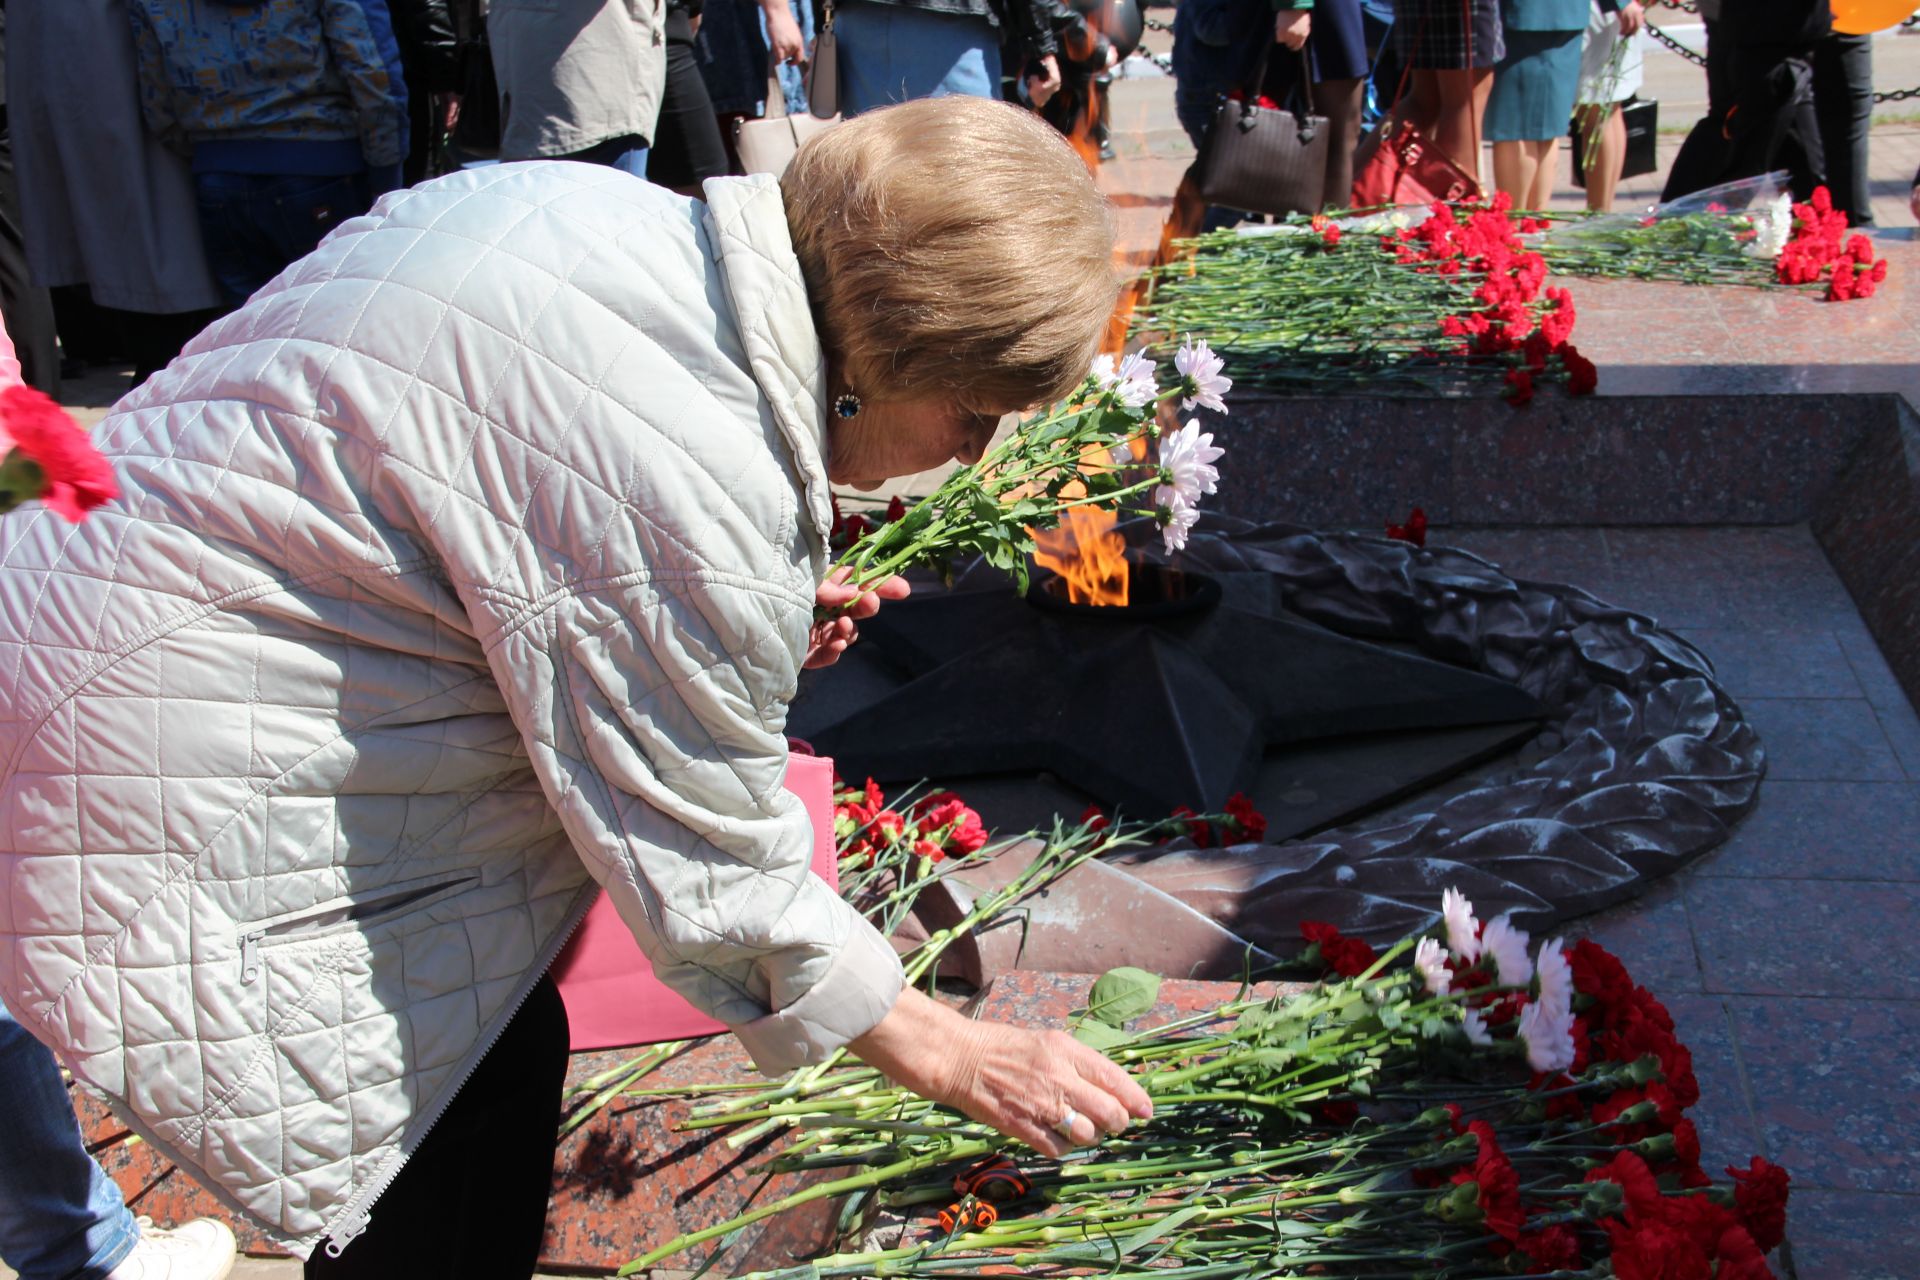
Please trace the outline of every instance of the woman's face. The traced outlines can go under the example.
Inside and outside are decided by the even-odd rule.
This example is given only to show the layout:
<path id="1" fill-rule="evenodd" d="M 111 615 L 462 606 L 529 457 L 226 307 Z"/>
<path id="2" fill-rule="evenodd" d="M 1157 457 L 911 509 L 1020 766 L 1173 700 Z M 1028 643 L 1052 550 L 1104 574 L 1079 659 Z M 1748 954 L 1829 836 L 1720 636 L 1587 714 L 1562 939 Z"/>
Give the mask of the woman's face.
<path id="1" fill-rule="evenodd" d="M 830 411 L 828 429 L 828 473 L 831 481 L 867 491 L 878 487 L 887 480 L 937 467 L 951 460 L 970 465 L 980 458 L 1006 411 L 978 411 L 958 406 L 949 398 L 866 403 L 854 418 L 842 418 Z"/>

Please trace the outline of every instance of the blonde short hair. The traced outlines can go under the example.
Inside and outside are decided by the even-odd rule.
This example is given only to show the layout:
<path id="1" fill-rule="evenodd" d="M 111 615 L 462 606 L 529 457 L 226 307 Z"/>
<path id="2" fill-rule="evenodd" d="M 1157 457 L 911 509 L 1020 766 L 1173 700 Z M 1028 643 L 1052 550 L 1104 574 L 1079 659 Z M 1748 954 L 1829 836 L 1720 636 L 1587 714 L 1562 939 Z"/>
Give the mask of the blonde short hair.
<path id="1" fill-rule="evenodd" d="M 827 130 L 802 147 L 781 179 L 787 217 L 824 344 L 858 394 L 882 400 L 945 394 L 975 410 L 1019 408 L 1060 398 L 1085 376 L 1119 294 L 1110 215 L 1083 162 L 1057 133 L 1030 113 L 1001 102 L 951 95 L 874 110 Z"/>

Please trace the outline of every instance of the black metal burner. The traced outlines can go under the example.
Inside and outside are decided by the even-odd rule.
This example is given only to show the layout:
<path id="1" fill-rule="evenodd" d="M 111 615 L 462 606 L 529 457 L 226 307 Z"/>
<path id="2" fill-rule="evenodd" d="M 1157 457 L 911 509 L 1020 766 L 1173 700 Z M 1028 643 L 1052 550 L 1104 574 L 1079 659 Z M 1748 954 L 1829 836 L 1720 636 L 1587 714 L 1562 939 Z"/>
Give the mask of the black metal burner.
<path id="1" fill-rule="evenodd" d="M 1160 565 L 1129 560 L 1129 601 L 1121 606 L 1074 603 L 1068 597 L 1065 580 L 1055 573 L 1036 580 L 1025 599 L 1035 608 L 1109 624 L 1153 621 L 1209 611 L 1223 598 L 1220 585 L 1212 576 L 1174 570 Z"/>
<path id="2" fill-rule="evenodd" d="M 1184 574 L 1135 560 L 1132 565 L 1139 602 L 1123 610 L 1071 604 L 1039 582 L 1024 602 L 1011 587 L 944 592 L 927 588 L 862 624 L 862 640 L 834 667 L 806 674 L 788 729 L 835 758 L 843 775 L 894 784 L 928 778 L 956 788 L 1003 830 L 1076 814 L 1088 801 L 1134 816 L 1159 817 L 1182 805 L 1217 811 L 1234 791 L 1246 791 L 1269 818 L 1269 843 L 1339 825 L 1500 754 L 1532 735 L 1545 713 L 1534 698 L 1512 682 L 1327 629 L 1286 611 L 1272 575 L 1255 572 Z"/>

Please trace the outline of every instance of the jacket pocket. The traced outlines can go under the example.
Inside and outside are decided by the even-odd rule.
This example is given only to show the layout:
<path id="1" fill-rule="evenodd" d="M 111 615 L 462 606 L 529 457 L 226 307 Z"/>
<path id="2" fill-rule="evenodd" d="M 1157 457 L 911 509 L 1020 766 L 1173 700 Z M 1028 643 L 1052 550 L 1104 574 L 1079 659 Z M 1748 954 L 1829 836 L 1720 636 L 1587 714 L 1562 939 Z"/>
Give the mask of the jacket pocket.
<path id="1" fill-rule="evenodd" d="M 241 982 L 248 985 L 259 977 L 261 948 L 293 942 L 310 941 L 374 927 L 413 913 L 480 882 L 479 872 L 461 871 L 424 879 L 394 884 L 332 899 L 305 909 L 256 922 L 239 935 Z"/>

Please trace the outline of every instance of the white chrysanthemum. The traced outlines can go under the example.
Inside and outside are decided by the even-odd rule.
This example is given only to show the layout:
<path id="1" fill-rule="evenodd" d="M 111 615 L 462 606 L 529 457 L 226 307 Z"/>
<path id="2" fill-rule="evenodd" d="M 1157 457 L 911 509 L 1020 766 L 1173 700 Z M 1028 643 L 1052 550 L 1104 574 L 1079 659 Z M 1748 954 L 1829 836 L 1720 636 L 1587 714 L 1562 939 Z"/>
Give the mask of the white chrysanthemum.
<path id="1" fill-rule="evenodd" d="M 1479 936 L 1479 929 L 1472 905 L 1458 890 L 1449 887 L 1442 894 L 1442 913 L 1446 928 L 1448 945 L 1455 956 L 1468 963 L 1473 963 L 1480 956 L 1482 948 Z"/>
<path id="2" fill-rule="evenodd" d="M 1416 946 L 1413 961 L 1415 968 L 1421 975 L 1427 990 L 1435 996 L 1443 996 L 1449 993 L 1452 975 L 1446 964 L 1447 955 L 1445 947 L 1435 938 L 1422 938 Z"/>
<path id="3" fill-rule="evenodd" d="M 1162 525 L 1163 541 L 1166 552 L 1171 553 L 1184 549 L 1191 531 L 1198 519 L 1199 510 L 1172 487 L 1163 485 L 1155 489 L 1156 516 Z"/>
<path id="4" fill-rule="evenodd" d="M 1219 471 L 1212 464 L 1224 455 L 1224 449 L 1214 446 L 1211 433 L 1201 433 L 1197 419 L 1162 436 L 1158 449 L 1163 487 L 1176 490 L 1189 506 L 1196 506 L 1201 496 L 1216 493 Z"/>
<path id="5" fill-rule="evenodd" d="M 1110 354 L 1096 357 L 1089 374 L 1103 391 L 1111 391 L 1121 405 L 1137 409 L 1151 405 L 1159 395 L 1154 375 L 1155 363 L 1138 351 L 1126 356 L 1116 366 Z"/>
<path id="6" fill-rule="evenodd" d="M 1548 941 L 1541 946 L 1536 959 L 1536 972 L 1539 982 L 1539 1003 L 1545 1006 L 1554 1017 L 1570 1018 L 1574 985 L 1570 962 L 1565 958 L 1563 940 L 1557 938 Z"/>
<path id="7" fill-rule="evenodd" d="M 1793 227 L 1792 203 L 1791 194 L 1782 193 L 1769 203 L 1764 212 L 1753 217 L 1753 228 L 1757 233 L 1756 238 L 1748 243 L 1748 253 L 1770 262 L 1776 259 L 1790 239 Z"/>
<path id="8" fill-rule="evenodd" d="M 1507 916 L 1503 916 L 1485 925 L 1481 938 L 1484 954 L 1491 956 L 1495 962 L 1498 982 L 1503 986 L 1524 987 L 1532 981 L 1533 967 L 1528 951 L 1530 939 L 1529 934 L 1512 926 Z"/>
<path id="9" fill-rule="evenodd" d="M 1526 1046 L 1529 1065 L 1537 1072 L 1561 1072 L 1570 1067 L 1575 1059 L 1571 1016 L 1558 1016 L 1541 1002 L 1531 1002 L 1522 1009 L 1518 1022 L 1517 1034 Z"/>
<path id="10" fill-rule="evenodd" d="M 1229 412 L 1222 397 L 1232 388 L 1232 380 L 1223 374 L 1224 360 L 1213 353 L 1205 340 L 1195 342 L 1190 336 L 1175 354 L 1175 368 L 1181 376 L 1184 397 L 1181 402 L 1181 410 L 1191 410 L 1197 405 L 1223 414 Z"/>
<path id="11" fill-rule="evenodd" d="M 1487 1029 L 1483 1017 L 1479 1011 L 1465 1008 L 1462 1012 L 1462 1024 L 1468 1039 L 1472 1044 L 1480 1046 L 1492 1046 L 1493 1040 Z"/>

